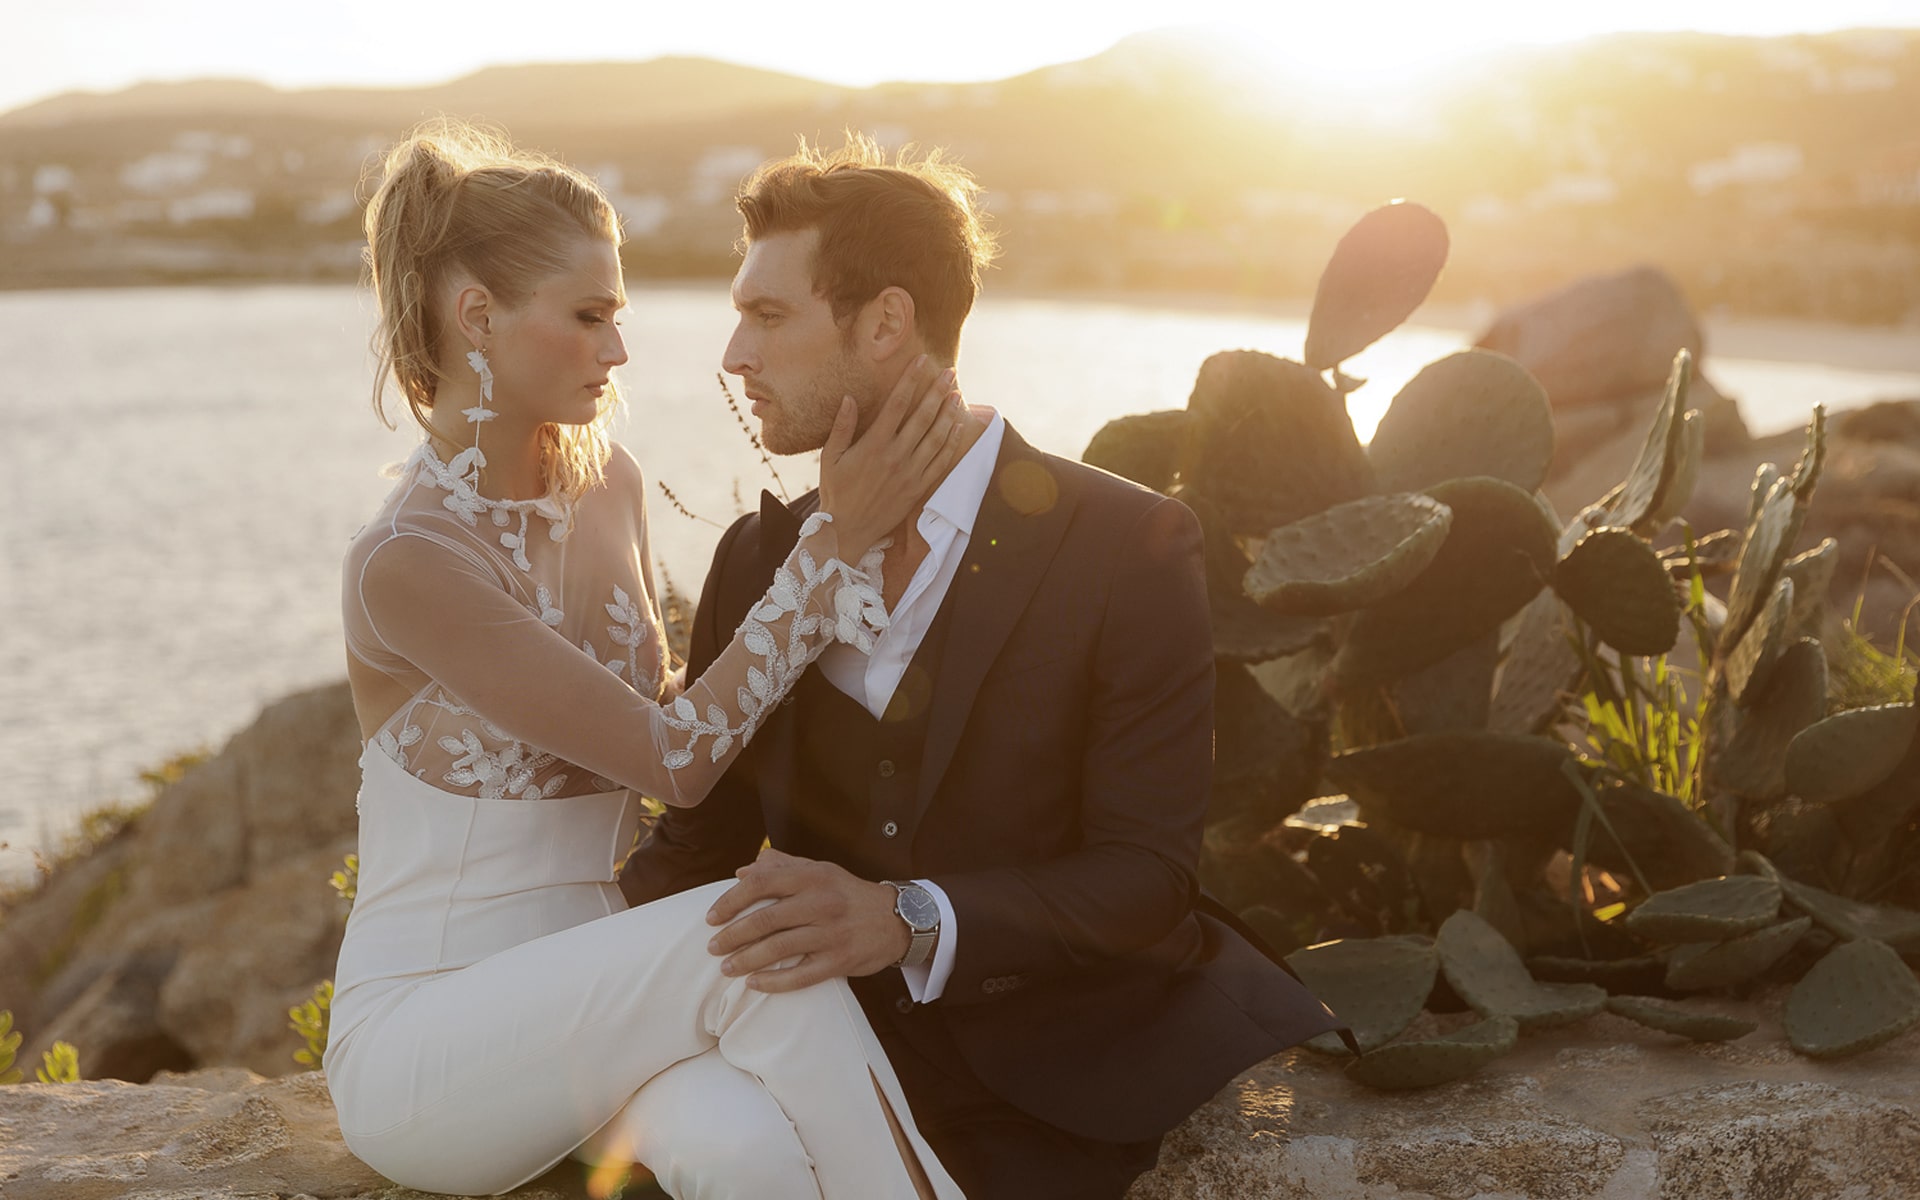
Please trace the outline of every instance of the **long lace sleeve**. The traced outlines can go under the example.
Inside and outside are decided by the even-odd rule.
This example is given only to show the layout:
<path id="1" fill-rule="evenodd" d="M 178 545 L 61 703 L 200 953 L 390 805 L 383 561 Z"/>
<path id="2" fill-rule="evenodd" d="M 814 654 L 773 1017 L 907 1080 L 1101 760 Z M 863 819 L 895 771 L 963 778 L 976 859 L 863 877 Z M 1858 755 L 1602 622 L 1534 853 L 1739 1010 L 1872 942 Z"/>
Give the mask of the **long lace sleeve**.
<path id="1" fill-rule="evenodd" d="M 812 660 L 835 640 L 868 649 L 887 616 L 875 582 L 845 563 L 827 513 L 810 516 L 793 551 L 718 659 L 664 704 L 642 695 L 502 589 L 489 564 L 431 537 L 400 530 L 376 547 L 359 566 L 358 595 L 369 633 L 383 650 L 410 663 L 497 733 L 675 806 L 697 804 Z"/>

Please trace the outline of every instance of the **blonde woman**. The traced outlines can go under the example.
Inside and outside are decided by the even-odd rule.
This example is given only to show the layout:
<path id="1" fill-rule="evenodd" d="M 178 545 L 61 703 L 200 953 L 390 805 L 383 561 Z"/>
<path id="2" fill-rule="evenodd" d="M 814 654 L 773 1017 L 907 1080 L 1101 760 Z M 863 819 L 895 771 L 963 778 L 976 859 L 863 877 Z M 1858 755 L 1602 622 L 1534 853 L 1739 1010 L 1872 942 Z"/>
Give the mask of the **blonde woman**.
<path id="1" fill-rule="evenodd" d="M 643 483 L 635 461 L 605 435 L 614 395 L 609 372 L 627 357 L 614 315 L 624 307 L 616 213 L 585 176 L 455 125 L 415 135 L 395 148 L 366 218 L 383 388 L 389 375 L 426 435 L 378 513 L 354 539 L 344 565 L 343 602 L 353 697 L 363 733 L 359 891 L 339 960 L 326 1069 L 347 1145 L 373 1168 L 409 1187 L 495 1194 L 541 1174 L 587 1140 L 660 1070 L 710 1049 L 761 1081 L 792 1122 L 804 1154 L 768 1173 L 763 1197 L 959 1196 L 914 1127 L 892 1071 L 843 980 L 767 995 L 722 975 L 705 915 L 725 883 L 628 910 L 613 879 L 636 831 L 639 793 L 678 807 L 696 805 L 808 664 L 832 643 L 867 646 L 886 620 L 876 582 L 850 566 L 926 497 L 955 460 L 962 407 L 948 375 L 922 364 L 901 382 L 872 428 L 854 441 L 854 404 L 845 402 L 822 461 L 822 508 L 725 653 L 697 680 L 669 676 L 651 573 Z"/>

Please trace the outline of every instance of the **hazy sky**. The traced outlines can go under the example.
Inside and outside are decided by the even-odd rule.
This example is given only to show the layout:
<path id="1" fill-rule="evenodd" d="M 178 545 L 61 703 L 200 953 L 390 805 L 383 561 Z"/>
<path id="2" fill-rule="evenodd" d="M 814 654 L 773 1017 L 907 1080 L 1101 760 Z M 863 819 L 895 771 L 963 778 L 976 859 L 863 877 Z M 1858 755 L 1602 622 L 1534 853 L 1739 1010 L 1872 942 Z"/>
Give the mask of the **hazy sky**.
<path id="1" fill-rule="evenodd" d="M 256 0 L 31 0 L 5 6 L 5 50 L 0 52 L 0 111 L 67 89 L 115 89 L 140 80 L 216 76 L 253 78 L 284 85 L 435 83 L 493 63 L 630 59 L 670 54 L 707 55 L 859 86 L 884 80 L 965 80 L 993 78 L 1097 53 L 1129 33 L 1175 24 L 1226 22 L 1246 28 L 1250 41 L 1290 68 L 1368 76 L 1441 61 L 1464 50 L 1507 42 L 1552 41 L 1628 29 L 1682 29 L 1767 34 L 1859 27 L 1920 25 L 1920 0 L 1606 0 L 1602 3 L 1488 0 L 1239 0 L 977 0 L 949 5 L 898 0 L 788 2 L 532 4 L 524 0 L 463 0 L 458 4 L 403 0 L 313 0 L 301 4 Z"/>

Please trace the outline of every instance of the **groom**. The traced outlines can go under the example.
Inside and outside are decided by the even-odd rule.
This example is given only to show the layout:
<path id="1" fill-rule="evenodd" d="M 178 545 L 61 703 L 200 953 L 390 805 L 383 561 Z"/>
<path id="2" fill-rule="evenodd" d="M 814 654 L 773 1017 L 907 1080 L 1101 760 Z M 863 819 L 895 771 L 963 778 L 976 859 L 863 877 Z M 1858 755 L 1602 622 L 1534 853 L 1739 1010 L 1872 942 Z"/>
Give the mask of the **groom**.
<path id="1" fill-rule="evenodd" d="M 998 412 L 973 407 L 964 456 L 884 550 L 883 589 L 891 624 L 869 655 L 837 645 L 818 661 L 701 806 L 671 809 L 625 867 L 620 885 L 633 904 L 739 873 L 711 916 L 724 969 L 772 992 L 846 975 L 897 1073 L 920 1129 L 967 1195 L 985 1200 L 1116 1198 L 1155 1161 L 1161 1137 L 1248 1065 L 1338 1024 L 1292 977 L 1216 916 L 1195 878 L 1212 758 L 1213 658 L 1198 525 L 1180 502 L 1030 446 Z M 863 428 L 905 372 L 944 386 L 992 244 L 979 225 L 979 187 L 937 156 L 895 165 L 858 139 L 834 154 L 808 150 L 762 167 L 742 188 L 746 253 L 732 290 L 740 317 L 723 365 L 742 380 L 770 452 L 793 455 L 822 447 L 843 394 L 859 401 Z M 794 543 L 813 494 L 788 508 L 769 496 L 722 537 L 695 618 L 688 674 L 696 677 L 725 645 Z M 751 1190 L 728 1177 L 756 1153 L 738 1143 L 697 1167 L 690 1191 L 713 1196 Z M 648 1108 L 658 1122 L 699 1108 L 662 1100 Z M 686 1143 L 715 1140 L 687 1117 Z"/>

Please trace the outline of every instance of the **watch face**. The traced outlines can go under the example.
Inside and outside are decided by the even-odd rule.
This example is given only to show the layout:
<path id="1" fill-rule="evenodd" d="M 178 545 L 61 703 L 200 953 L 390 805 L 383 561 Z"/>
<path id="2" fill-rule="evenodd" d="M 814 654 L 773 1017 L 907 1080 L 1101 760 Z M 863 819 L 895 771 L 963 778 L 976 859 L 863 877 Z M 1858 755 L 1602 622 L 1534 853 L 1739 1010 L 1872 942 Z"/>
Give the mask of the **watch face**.
<path id="1" fill-rule="evenodd" d="M 915 931 L 926 932 L 935 929 L 939 923 L 939 908 L 932 895 L 923 888 L 916 886 L 908 886 L 900 890 L 896 907 L 897 912 Z"/>

